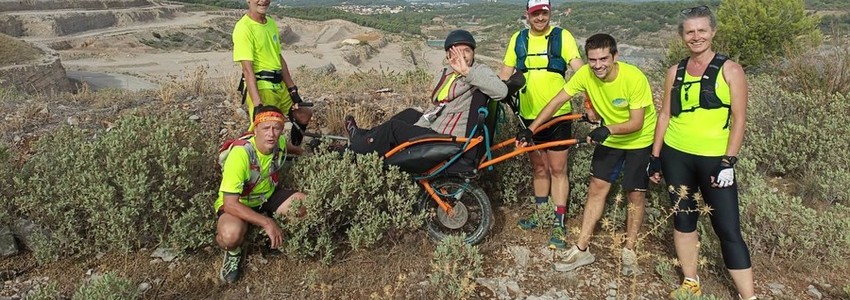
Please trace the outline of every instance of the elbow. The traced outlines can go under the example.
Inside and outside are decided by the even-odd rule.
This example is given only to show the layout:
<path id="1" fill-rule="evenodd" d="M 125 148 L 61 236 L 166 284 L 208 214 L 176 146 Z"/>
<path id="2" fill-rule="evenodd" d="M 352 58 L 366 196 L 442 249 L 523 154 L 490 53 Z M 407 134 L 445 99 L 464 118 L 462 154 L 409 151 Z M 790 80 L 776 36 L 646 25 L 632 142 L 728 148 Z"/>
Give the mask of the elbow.
<path id="1" fill-rule="evenodd" d="M 492 96 L 491 94 L 491 98 L 496 101 L 499 101 L 503 99 L 507 96 L 508 91 L 507 86 L 501 86 L 496 90 L 494 92 Z"/>

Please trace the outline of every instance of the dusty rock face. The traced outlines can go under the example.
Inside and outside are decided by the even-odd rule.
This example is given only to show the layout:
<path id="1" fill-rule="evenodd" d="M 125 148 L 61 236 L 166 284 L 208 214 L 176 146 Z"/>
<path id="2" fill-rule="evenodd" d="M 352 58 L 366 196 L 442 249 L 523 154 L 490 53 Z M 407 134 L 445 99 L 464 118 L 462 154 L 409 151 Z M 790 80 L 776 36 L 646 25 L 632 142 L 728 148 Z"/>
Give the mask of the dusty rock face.
<path id="1" fill-rule="evenodd" d="M 63 1 L 47 0 L 31 0 L 27 1 L 11 0 L 0 0 L 0 12 L 15 11 L 40 10 L 73 9 L 94 9 L 117 8 L 126 8 L 150 5 L 151 3 L 147 0 L 67 0 Z"/>
<path id="2" fill-rule="evenodd" d="M 0 85 L 7 86 L 12 86 L 21 91 L 28 93 L 47 93 L 68 92 L 72 91 L 73 87 L 70 81 L 67 77 L 65 70 L 61 63 L 58 53 L 44 45 L 34 44 L 34 46 L 39 48 L 45 55 L 33 62 L 28 62 L 0 68 Z"/>
<path id="3" fill-rule="evenodd" d="M 179 10 L 175 7 L 141 7 L 136 9 L 120 10 L 110 10 L 63 12 L 30 14 L 24 13 L 20 14 L 12 13 L 0 16 L 0 32 L 16 37 L 29 36 L 47 37 L 68 35 L 91 30 L 119 26 L 124 26 L 137 22 L 144 22 L 173 17 Z"/>
<path id="4" fill-rule="evenodd" d="M 378 50 L 369 45 L 359 45 L 355 46 L 351 45 L 346 45 L 342 47 L 343 51 L 343 58 L 348 62 L 356 66 L 367 60 L 377 54 Z"/>

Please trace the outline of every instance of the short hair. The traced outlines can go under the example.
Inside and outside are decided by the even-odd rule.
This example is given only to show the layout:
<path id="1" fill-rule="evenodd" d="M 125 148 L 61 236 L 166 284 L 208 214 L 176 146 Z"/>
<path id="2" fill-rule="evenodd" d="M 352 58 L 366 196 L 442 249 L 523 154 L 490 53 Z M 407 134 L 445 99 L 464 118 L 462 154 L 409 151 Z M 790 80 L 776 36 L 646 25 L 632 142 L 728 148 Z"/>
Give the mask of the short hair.
<path id="1" fill-rule="evenodd" d="M 602 49 L 608 48 L 611 55 L 616 55 L 618 52 L 617 45 L 615 39 L 611 35 L 603 33 L 599 33 L 593 35 L 586 40 L 585 47 L 585 53 L 589 53 L 589 50 Z"/>
<path id="2" fill-rule="evenodd" d="M 712 30 L 716 30 L 717 23 L 716 18 L 708 6 L 703 5 L 695 7 L 683 9 L 680 13 L 682 18 L 678 26 L 678 32 L 681 37 L 684 32 L 684 22 L 691 19 L 702 18 L 708 18 Z"/>
<path id="3" fill-rule="evenodd" d="M 257 116 L 264 112 L 276 112 L 282 115 L 283 115 L 282 111 L 278 108 L 274 106 L 270 105 L 259 105 L 254 108 L 253 113 L 253 117 L 255 119 L 251 121 L 256 121 Z"/>

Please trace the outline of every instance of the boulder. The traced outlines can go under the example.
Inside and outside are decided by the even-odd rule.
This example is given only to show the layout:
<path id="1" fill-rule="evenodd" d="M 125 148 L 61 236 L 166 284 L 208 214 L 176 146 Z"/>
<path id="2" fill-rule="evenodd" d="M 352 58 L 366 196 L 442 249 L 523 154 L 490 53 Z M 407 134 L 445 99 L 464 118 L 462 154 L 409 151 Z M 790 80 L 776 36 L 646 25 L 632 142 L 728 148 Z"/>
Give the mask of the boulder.
<path id="1" fill-rule="evenodd" d="M 18 247 L 13 234 L 9 227 L 4 225 L 5 226 L 0 226 L 0 257 L 6 257 L 14 255 L 18 253 Z"/>

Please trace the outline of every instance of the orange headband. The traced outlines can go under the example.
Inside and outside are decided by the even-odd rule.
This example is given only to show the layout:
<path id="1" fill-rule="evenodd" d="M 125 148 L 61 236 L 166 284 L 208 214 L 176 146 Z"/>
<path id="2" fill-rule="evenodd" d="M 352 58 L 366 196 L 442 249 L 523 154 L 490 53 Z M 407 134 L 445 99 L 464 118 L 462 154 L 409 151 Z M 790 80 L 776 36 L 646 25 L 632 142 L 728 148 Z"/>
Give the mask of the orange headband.
<path id="1" fill-rule="evenodd" d="M 254 127 L 256 127 L 261 123 L 271 121 L 278 122 L 283 125 L 284 124 L 284 120 L 282 114 L 272 111 L 266 111 L 256 115 L 254 123 Z"/>

